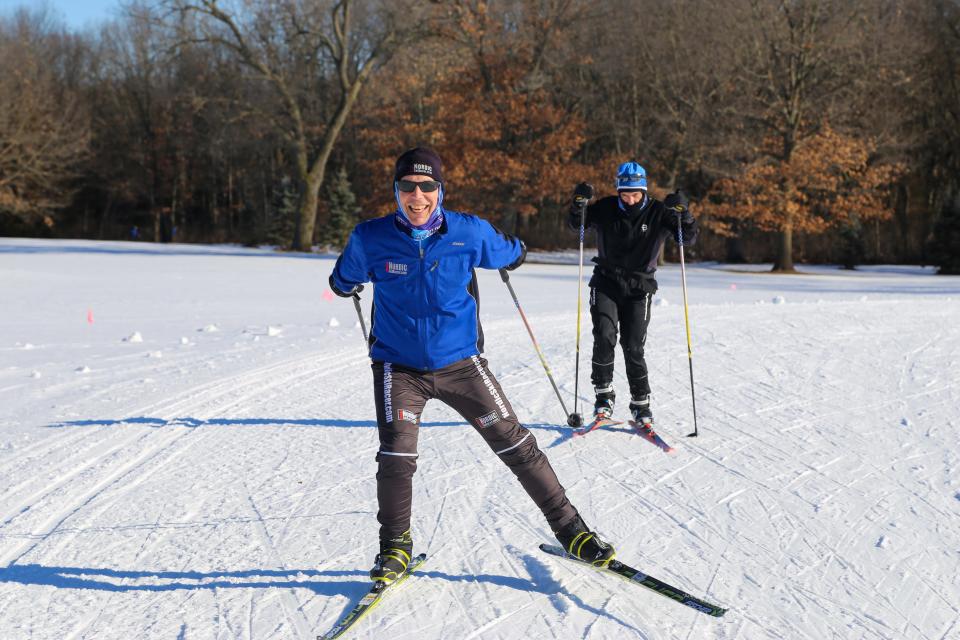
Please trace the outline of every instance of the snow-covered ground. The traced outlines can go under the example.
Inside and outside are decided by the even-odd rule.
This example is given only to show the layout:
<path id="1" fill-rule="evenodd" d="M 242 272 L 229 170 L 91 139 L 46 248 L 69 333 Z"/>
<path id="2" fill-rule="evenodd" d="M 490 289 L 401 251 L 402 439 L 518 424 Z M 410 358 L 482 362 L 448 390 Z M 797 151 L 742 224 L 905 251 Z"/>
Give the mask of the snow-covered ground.
<path id="1" fill-rule="evenodd" d="M 783 276 L 709 263 L 687 267 L 700 438 L 686 438 L 692 419 L 679 267 L 665 266 L 647 344 L 658 430 L 678 451 L 669 457 L 621 427 L 574 440 L 507 290 L 493 271 L 480 274 L 488 359 L 517 411 L 538 439 L 587 522 L 616 544 L 621 560 L 731 610 L 721 619 L 708 618 L 658 595 L 545 555 L 536 546 L 551 539 L 547 525 L 509 472 L 459 416 L 434 402 L 424 412 L 414 506 L 415 548 L 430 555 L 422 571 L 361 624 L 355 636 L 420 639 L 633 638 L 960 639 L 960 280 L 919 268 L 809 269 L 807 275 Z M 220 247 L 0 239 L 0 638 L 282 638 L 311 639 L 327 631 L 369 585 L 366 574 L 376 550 L 374 459 L 377 443 L 369 366 L 353 306 L 326 291 L 333 258 Z M 528 264 L 512 274 L 513 283 L 569 407 L 573 406 L 576 264 Z M 579 410 L 589 401 L 589 319 L 584 317 Z M 616 387 L 625 406 L 627 391 L 620 359 Z"/>

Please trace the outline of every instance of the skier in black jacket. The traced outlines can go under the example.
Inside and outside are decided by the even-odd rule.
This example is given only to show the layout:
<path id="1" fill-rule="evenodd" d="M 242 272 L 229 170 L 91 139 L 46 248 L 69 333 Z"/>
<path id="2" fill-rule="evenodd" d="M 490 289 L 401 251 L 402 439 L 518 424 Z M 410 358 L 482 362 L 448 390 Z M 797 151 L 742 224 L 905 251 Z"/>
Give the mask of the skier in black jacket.
<path id="1" fill-rule="evenodd" d="M 609 418 L 613 412 L 615 397 L 613 381 L 615 347 L 619 328 L 631 398 L 630 411 L 636 424 L 652 423 L 648 369 L 643 355 L 651 309 L 651 299 L 658 286 L 654 276 L 660 251 L 668 236 L 677 240 L 679 225 L 684 246 L 693 244 L 698 234 L 698 226 L 688 207 L 688 201 L 679 191 L 668 195 L 662 203 L 647 194 L 646 172 L 638 163 L 630 161 L 620 165 L 616 180 L 617 196 L 604 197 L 588 207 L 594 188 L 585 182 L 575 188 L 569 219 L 570 227 L 596 228 L 598 243 L 598 256 L 593 259 L 596 264 L 590 283 L 590 305 L 594 341 L 591 378 L 596 394 L 594 418 Z"/>

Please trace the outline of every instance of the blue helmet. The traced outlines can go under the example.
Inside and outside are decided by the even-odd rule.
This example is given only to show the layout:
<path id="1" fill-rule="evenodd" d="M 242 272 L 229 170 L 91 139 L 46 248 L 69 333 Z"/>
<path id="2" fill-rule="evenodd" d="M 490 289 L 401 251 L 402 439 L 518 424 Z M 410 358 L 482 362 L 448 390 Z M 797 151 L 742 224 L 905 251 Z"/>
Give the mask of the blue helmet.
<path id="1" fill-rule="evenodd" d="M 647 181 L 645 169 L 639 164 L 633 161 L 622 163 L 618 169 L 616 181 L 616 187 L 617 191 L 628 191 L 647 190 Z"/>

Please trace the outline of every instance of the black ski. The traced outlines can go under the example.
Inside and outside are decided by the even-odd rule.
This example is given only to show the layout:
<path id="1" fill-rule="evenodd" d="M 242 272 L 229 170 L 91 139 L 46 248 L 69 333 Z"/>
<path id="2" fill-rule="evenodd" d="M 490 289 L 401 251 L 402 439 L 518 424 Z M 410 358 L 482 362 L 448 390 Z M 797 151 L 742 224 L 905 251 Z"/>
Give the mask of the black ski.
<path id="1" fill-rule="evenodd" d="M 721 617 L 726 613 L 727 609 L 695 597 L 682 590 L 633 568 L 616 560 L 612 560 L 607 567 L 597 567 L 565 552 L 561 547 L 555 545 L 541 544 L 540 549 L 549 554 L 572 561 L 599 571 L 613 574 L 633 583 L 647 588 L 657 593 L 710 616 Z"/>
<path id="2" fill-rule="evenodd" d="M 426 559 L 426 554 L 422 553 L 411 560 L 406 571 L 399 577 L 391 583 L 386 585 L 381 582 L 375 584 L 370 590 L 332 629 L 322 636 L 317 636 L 318 640 L 330 640 L 341 637 L 381 602 L 385 595 L 404 582 Z"/>

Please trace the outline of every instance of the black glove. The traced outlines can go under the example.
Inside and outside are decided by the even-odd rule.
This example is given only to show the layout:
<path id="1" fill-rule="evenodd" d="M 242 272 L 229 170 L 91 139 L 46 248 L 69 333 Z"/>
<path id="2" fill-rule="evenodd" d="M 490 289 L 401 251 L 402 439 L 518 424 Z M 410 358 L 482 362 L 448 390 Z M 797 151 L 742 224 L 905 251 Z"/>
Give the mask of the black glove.
<path id="1" fill-rule="evenodd" d="M 689 209 L 689 205 L 688 198 L 679 190 L 666 196 L 664 203 L 665 207 L 680 214 L 680 220 L 682 224 L 688 225 L 693 223 L 694 219 Z"/>
<path id="2" fill-rule="evenodd" d="M 346 292 L 340 290 L 336 285 L 332 274 L 331 274 L 328 281 L 331 290 L 338 296 L 346 298 L 357 296 L 364 288 L 362 284 L 356 285 Z"/>
<path id="3" fill-rule="evenodd" d="M 592 199 L 594 192 L 593 186 L 588 183 L 580 183 L 575 188 L 569 212 L 569 225 L 573 228 L 580 227 L 583 223 L 583 215 L 590 199 Z"/>
<path id="4" fill-rule="evenodd" d="M 592 185 L 588 183 L 580 183 L 575 187 L 573 199 L 573 207 L 580 209 L 582 209 L 586 207 L 590 199 L 592 199 L 594 194 L 594 189 Z"/>
<path id="5" fill-rule="evenodd" d="M 524 262 L 527 255 L 527 249 L 525 243 L 521 240 L 520 242 L 521 252 L 520 256 L 512 263 L 504 268 L 508 271 L 512 271 L 518 268 Z"/>

